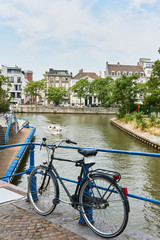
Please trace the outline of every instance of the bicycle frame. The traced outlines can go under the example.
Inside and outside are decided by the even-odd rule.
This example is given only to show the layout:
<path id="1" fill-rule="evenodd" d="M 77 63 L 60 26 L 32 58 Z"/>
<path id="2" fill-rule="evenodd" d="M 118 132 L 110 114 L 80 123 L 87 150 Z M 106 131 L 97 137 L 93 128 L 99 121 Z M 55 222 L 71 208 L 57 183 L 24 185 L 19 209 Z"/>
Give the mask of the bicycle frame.
<path id="1" fill-rule="evenodd" d="M 74 201 L 73 196 L 79 196 L 80 185 L 83 178 L 82 176 L 84 172 L 86 174 L 85 168 L 83 163 L 81 166 L 81 169 L 80 174 L 78 178 L 78 180 L 75 191 L 73 195 L 71 195 L 66 186 L 64 182 L 61 178 L 54 166 L 52 162 L 53 160 L 64 161 L 69 162 L 76 163 L 77 161 L 76 162 L 71 160 L 59 158 L 54 158 L 52 154 L 51 159 L 51 160 L 48 166 L 47 170 L 49 170 L 53 171 L 54 174 L 61 184 L 67 195 L 70 200 L 71 205 L 72 204 L 75 204 L 75 199 Z M 83 158 L 79 160 L 80 161 L 84 160 L 83 159 Z"/>

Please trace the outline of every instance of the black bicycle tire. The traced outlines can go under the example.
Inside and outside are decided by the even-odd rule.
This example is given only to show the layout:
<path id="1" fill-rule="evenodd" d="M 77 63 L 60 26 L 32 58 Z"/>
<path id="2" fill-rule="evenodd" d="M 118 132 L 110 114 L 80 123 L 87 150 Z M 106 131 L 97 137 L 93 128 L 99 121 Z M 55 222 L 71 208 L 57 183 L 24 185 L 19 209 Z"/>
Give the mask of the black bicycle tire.
<path id="1" fill-rule="evenodd" d="M 116 182 L 111 179 L 111 177 L 101 174 L 97 174 L 95 175 L 91 175 L 93 176 L 88 179 L 86 179 L 82 184 L 79 193 L 79 201 L 80 211 L 84 220 L 91 230 L 97 234 L 98 235 L 105 238 L 111 238 L 116 237 L 121 234 L 124 230 L 127 224 L 129 215 L 129 208 L 128 201 L 122 190 Z M 84 192 L 86 188 L 91 181 L 92 180 L 97 178 L 101 178 L 104 179 L 112 184 L 122 199 L 124 210 L 124 219 L 122 224 L 120 228 L 114 233 L 109 234 L 107 233 L 102 232 L 96 229 L 95 225 L 89 221 L 84 209 L 84 204 L 83 200 Z M 88 202 L 87 205 L 85 206 L 88 206 Z M 93 218 L 94 220 L 94 215 Z"/>
<path id="2" fill-rule="evenodd" d="M 57 204 L 53 203 L 53 199 L 59 199 L 59 188 L 57 180 L 55 176 L 51 170 L 47 170 L 47 167 L 42 165 L 39 166 L 35 167 L 30 174 L 28 182 L 28 193 L 29 199 L 32 205 L 36 211 L 37 212 L 41 215 L 45 216 L 48 215 L 53 212 Z M 50 208 L 46 211 L 39 208 L 38 209 L 37 203 L 42 200 L 40 200 L 40 196 L 39 195 L 39 200 L 35 201 L 34 200 L 32 193 L 31 185 L 32 181 L 32 179 L 34 175 L 39 169 L 43 169 L 45 172 L 46 170 L 48 171 L 47 174 L 49 174 L 50 179 L 48 181 L 48 179 L 46 180 L 47 182 L 46 186 L 48 187 L 49 183 L 49 181 L 52 181 L 55 191 L 54 197 L 52 198 L 50 202 L 51 204 Z M 47 202 L 47 199 L 46 200 Z"/>

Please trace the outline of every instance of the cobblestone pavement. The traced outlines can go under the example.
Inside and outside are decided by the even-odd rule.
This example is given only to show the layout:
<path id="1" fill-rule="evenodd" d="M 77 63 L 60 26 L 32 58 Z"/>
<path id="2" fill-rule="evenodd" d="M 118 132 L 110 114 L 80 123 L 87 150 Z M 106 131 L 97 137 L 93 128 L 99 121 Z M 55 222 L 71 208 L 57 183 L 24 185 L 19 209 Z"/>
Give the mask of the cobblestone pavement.
<path id="1" fill-rule="evenodd" d="M 32 239 L 33 240 L 39 239 L 48 240 L 52 239 L 61 240 L 81 240 L 86 239 L 72 232 L 53 223 L 40 216 L 38 216 L 16 206 L 13 203 L 11 204 L 4 205 L 0 207 L 0 240 L 11 240 L 16 239 L 21 240 L 23 239 L 28 240 Z"/>

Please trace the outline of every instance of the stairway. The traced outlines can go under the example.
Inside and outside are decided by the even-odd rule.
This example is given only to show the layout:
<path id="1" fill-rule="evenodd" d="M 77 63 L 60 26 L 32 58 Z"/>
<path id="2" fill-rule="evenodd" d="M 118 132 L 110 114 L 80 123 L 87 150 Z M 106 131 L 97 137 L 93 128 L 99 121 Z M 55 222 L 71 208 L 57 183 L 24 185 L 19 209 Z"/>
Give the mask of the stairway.
<path id="1" fill-rule="evenodd" d="M 4 145 L 5 143 L 4 139 L 5 137 L 5 132 L 6 128 L 3 128 L 1 125 L 0 127 L 0 145 Z"/>

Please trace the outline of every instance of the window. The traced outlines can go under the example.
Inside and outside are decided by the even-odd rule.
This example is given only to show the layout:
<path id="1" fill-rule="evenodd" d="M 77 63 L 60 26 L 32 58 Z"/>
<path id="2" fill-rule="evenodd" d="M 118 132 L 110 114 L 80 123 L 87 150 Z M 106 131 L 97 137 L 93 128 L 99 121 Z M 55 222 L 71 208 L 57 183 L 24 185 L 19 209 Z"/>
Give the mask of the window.
<path id="1" fill-rule="evenodd" d="M 151 74 L 152 72 L 152 70 L 148 70 L 147 73 L 147 74 Z"/>
<path id="2" fill-rule="evenodd" d="M 127 75 L 127 72 L 125 71 L 124 70 L 123 75 Z"/>
<path id="3" fill-rule="evenodd" d="M 132 76 L 133 73 L 131 71 L 127 74 L 130 76 Z"/>
<path id="4" fill-rule="evenodd" d="M 56 82 L 55 87 L 59 87 L 59 83 L 57 83 Z"/>
<path id="5" fill-rule="evenodd" d="M 120 76 L 121 74 L 120 70 L 119 72 L 118 70 L 117 75 Z"/>
<path id="6" fill-rule="evenodd" d="M 138 72 L 133 73 L 136 75 L 138 75 Z"/>
<path id="7" fill-rule="evenodd" d="M 17 98 L 21 98 L 21 93 L 17 93 Z"/>
<path id="8" fill-rule="evenodd" d="M 144 76 L 144 73 L 142 72 L 139 74 L 142 76 Z"/>
<path id="9" fill-rule="evenodd" d="M 53 77 L 50 77 L 50 83 L 53 83 Z"/>
<path id="10" fill-rule="evenodd" d="M 17 83 L 21 83 L 22 81 L 21 82 L 21 77 L 17 77 Z"/>
<path id="11" fill-rule="evenodd" d="M 14 77 L 8 77 L 8 79 L 10 83 L 14 83 Z"/>
<path id="12" fill-rule="evenodd" d="M 115 75 L 115 71 L 111 71 L 111 75 Z"/>
<path id="13" fill-rule="evenodd" d="M 13 92 L 11 92 L 11 97 L 14 98 L 15 98 L 15 93 Z"/>
<path id="14" fill-rule="evenodd" d="M 20 69 L 7 69 L 7 73 L 12 73 L 16 74 L 21 72 Z"/>
<path id="15" fill-rule="evenodd" d="M 53 83 L 50 83 L 50 87 L 53 87 Z"/>
<path id="16" fill-rule="evenodd" d="M 66 76 L 66 81 L 68 81 L 68 78 Z"/>
<path id="17" fill-rule="evenodd" d="M 55 79 L 59 81 L 59 77 L 55 77 L 57 78 Z"/>

